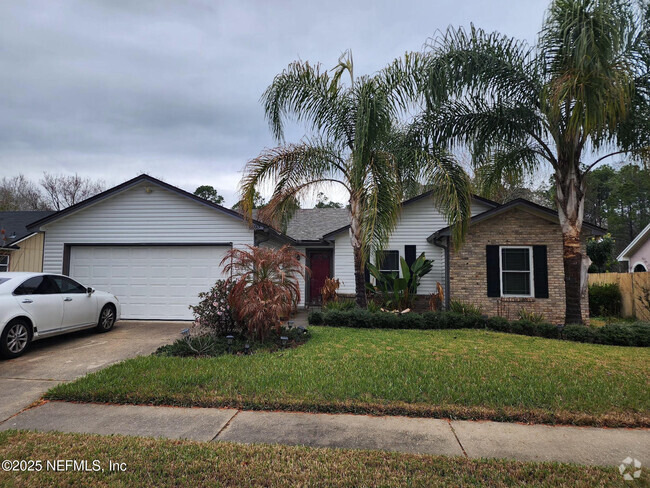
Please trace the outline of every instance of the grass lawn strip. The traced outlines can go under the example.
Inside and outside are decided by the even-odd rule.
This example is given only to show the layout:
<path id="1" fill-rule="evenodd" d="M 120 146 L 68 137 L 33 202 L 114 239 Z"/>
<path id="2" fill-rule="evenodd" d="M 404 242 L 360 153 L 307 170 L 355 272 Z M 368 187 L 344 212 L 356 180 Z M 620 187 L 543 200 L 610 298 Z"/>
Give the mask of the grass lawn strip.
<path id="1" fill-rule="evenodd" d="M 0 433 L 0 457 L 4 459 L 33 460 L 52 460 L 61 459 L 99 461 L 105 472 L 66 471 L 14 472 L 0 471 L 0 486 L 40 487 L 44 486 L 99 487 L 143 486 L 148 487 L 185 486 L 272 486 L 276 487 L 315 486 L 357 487 L 362 486 L 484 486 L 496 487 L 517 486 L 564 486 L 579 487 L 622 486 L 622 478 L 617 468 L 591 467 L 554 463 L 539 463 L 497 460 L 469 460 L 461 458 L 370 451 L 221 443 L 205 443 L 116 436 L 105 437 L 92 435 L 8 431 Z M 126 472 L 108 471 L 108 461 L 126 464 Z M 641 475 L 647 480 L 648 473 Z"/>
<path id="2" fill-rule="evenodd" d="M 262 352 L 248 356 L 227 355 L 215 358 L 140 357 L 123 362 L 70 383 L 58 385 L 47 393 L 47 398 L 70 401 L 264 409 L 406 415 L 620 427 L 650 427 L 650 349 L 586 344 L 476 330 L 381 330 L 311 327 L 312 339 L 306 344 L 294 349 L 273 353 Z"/>

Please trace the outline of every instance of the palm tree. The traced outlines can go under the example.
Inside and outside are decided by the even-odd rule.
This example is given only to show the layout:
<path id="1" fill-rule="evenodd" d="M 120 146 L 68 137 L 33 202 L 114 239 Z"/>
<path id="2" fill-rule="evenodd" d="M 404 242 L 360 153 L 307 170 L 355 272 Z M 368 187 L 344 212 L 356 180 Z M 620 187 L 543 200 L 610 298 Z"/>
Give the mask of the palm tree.
<path id="1" fill-rule="evenodd" d="M 647 158 L 650 141 L 650 63 L 649 46 L 650 8 L 647 3 L 636 6 L 625 0 L 553 0 L 546 15 L 536 48 L 496 33 L 489 34 L 473 26 L 469 32 L 462 29 L 450 29 L 430 43 L 423 90 L 427 101 L 427 110 L 420 120 L 421 127 L 428 129 L 431 139 L 441 145 L 469 148 L 475 165 L 488 173 L 493 182 L 536 169 L 543 162 L 553 167 L 556 186 L 556 200 L 563 237 L 566 302 L 566 323 L 582 323 L 581 296 L 586 285 L 586 263 L 580 248 L 585 196 L 585 175 L 604 159 L 623 153 Z M 583 157 L 591 152 L 598 154 L 586 165 Z"/>
<path id="2" fill-rule="evenodd" d="M 293 199 L 316 193 L 326 185 L 339 185 L 348 193 L 351 218 L 350 235 L 354 255 L 356 300 L 359 306 L 366 307 L 364 268 L 370 249 L 380 249 L 397 222 L 402 198 L 407 189 L 423 182 L 434 185 L 434 200 L 446 213 L 450 222 L 456 225 L 460 239 L 470 216 L 469 180 L 465 172 L 446 152 L 433 147 L 405 125 L 404 117 L 417 92 L 414 75 L 417 71 L 419 55 L 396 61 L 372 77 L 365 76 L 354 78 L 352 56 L 348 52 L 343 54 L 332 74 L 306 62 L 294 62 L 275 78 L 262 97 L 266 115 L 279 146 L 265 151 L 247 163 L 241 185 L 241 208 L 250 216 L 256 189 L 269 183 L 274 186 L 273 196 L 259 218 L 276 219 L 283 214 Z M 284 144 L 284 122 L 290 116 L 305 125 L 311 135 L 294 144 Z M 345 73 L 349 74 L 349 84 L 343 81 Z"/>

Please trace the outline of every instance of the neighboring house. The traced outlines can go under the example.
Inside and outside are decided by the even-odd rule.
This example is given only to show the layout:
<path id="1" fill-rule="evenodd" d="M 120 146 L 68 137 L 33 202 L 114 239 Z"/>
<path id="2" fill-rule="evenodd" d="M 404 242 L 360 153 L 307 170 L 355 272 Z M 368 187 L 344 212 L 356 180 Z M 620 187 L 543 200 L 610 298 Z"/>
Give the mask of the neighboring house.
<path id="1" fill-rule="evenodd" d="M 650 271 L 650 224 L 648 224 L 636 237 L 621 253 L 617 258 L 618 261 L 628 263 L 628 272 L 645 272 Z"/>
<path id="2" fill-rule="evenodd" d="M 320 289 L 326 277 L 337 277 L 341 282 L 340 294 L 354 296 L 354 266 L 349 235 L 349 213 L 344 209 L 302 209 L 297 211 L 283 233 L 253 218 L 251 225 L 237 212 L 212 203 L 147 175 L 140 176 L 73 206 L 32 223 L 28 230 L 44 233 L 43 271 L 67 274 L 85 284 L 115 293 L 121 301 L 123 317 L 129 319 L 192 319 L 188 305 L 196 303 L 198 293 L 207 290 L 222 275 L 220 263 L 228 249 L 252 245 L 276 247 L 289 244 L 305 255 L 310 271 L 307 281 L 300 279 L 302 305 L 318 301 Z M 426 193 L 403 203 L 400 219 L 385 249 L 380 269 L 397 272 L 400 255 L 410 262 L 422 253 L 434 261 L 433 271 L 423 279 L 418 293 L 426 295 L 435 291 L 437 282 L 443 284 L 447 295 L 483 305 L 487 314 L 512 313 L 517 306 L 544 313 L 548 320 L 559 321 L 564 313 L 564 297 L 561 231 L 554 211 L 523 201 L 502 205 L 474 196 L 472 207 L 473 220 L 466 243 L 458 252 L 450 245 L 446 221 Z M 527 246 L 505 257 L 507 262 L 520 263 L 525 253 L 531 269 L 503 269 L 505 282 L 494 297 L 494 283 L 488 281 L 489 246 Z M 528 279 L 529 288 L 515 290 L 519 296 L 512 297 L 511 283 L 520 283 Z M 542 275 L 548 276 L 548 299 L 540 295 Z M 586 233 L 604 234 L 602 229 L 585 224 Z M 535 250 L 545 246 L 547 263 Z M 520 272 L 525 278 L 510 276 Z"/>
<path id="3" fill-rule="evenodd" d="M 53 213 L 52 211 L 1 211 L 0 216 L 0 272 L 8 271 L 13 272 L 21 271 L 38 272 L 42 271 L 43 249 L 43 233 L 28 230 L 27 225 L 37 220 L 45 217 Z"/>

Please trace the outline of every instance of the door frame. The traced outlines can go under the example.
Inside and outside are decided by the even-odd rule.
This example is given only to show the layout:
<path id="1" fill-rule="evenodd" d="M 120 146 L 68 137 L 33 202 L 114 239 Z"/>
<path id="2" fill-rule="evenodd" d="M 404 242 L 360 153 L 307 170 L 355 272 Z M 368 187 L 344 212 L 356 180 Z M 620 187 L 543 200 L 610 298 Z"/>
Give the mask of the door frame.
<path id="1" fill-rule="evenodd" d="M 311 254 L 320 254 L 325 253 L 329 254 L 330 258 L 330 264 L 329 277 L 332 278 L 334 271 L 334 253 L 332 248 L 311 248 L 306 250 L 305 254 L 306 256 L 306 266 L 311 270 Z M 312 305 L 311 300 L 311 280 L 306 275 L 305 280 L 305 307 Z"/>

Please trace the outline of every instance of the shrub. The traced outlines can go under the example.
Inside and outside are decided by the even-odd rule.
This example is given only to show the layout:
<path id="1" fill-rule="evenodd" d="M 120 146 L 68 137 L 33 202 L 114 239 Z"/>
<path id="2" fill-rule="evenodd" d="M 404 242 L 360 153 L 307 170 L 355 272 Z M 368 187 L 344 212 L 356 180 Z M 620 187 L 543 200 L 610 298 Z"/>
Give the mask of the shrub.
<path id="1" fill-rule="evenodd" d="M 481 316 L 483 312 L 480 306 L 477 306 L 470 303 L 457 300 L 451 300 L 449 310 L 452 312 L 457 313 L 463 315 L 474 315 Z"/>
<path id="2" fill-rule="evenodd" d="M 351 310 L 356 308 L 356 302 L 353 300 L 339 300 L 335 301 L 329 301 L 323 305 L 322 309 L 326 311 L 336 310 L 341 311 Z"/>
<path id="3" fill-rule="evenodd" d="M 562 335 L 564 339 L 579 342 L 585 342 L 590 343 L 597 342 L 598 334 L 595 329 L 584 325 L 576 324 L 567 324 L 562 331 Z"/>
<path id="4" fill-rule="evenodd" d="M 312 336 L 308 330 L 281 328 L 279 333 L 273 329 L 264 341 L 250 341 L 241 333 L 233 337 L 233 342 L 230 346 L 225 336 L 218 336 L 214 334 L 187 337 L 179 339 L 172 344 L 159 347 L 155 354 L 164 356 L 193 357 L 210 356 L 214 357 L 228 353 L 235 354 L 246 354 L 245 344 L 249 344 L 250 348 L 248 352 L 253 353 L 260 350 L 273 351 L 283 348 L 280 337 L 285 335 L 288 339 L 288 347 L 295 346 L 305 343 Z"/>
<path id="5" fill-rule="evenodd" d="M 629 325 L 623 324 L 607 324 L 602 327 L 597 329 L 597 341 L 603 344 L 620 345 L 625 346 L 634 345 L 634 334 Z"/>
<path id="6" fill-rule="evenodd" d="M 454 312 L 434 312 L 398 314 L 383 312 L 375 312 L 357 308 L 350 311 L 311 312 L 309 322 L 314 325 L 343 326 L 362 328 L 393 329 L 461 329 L 465 328 L 480 329 L 486 328 L 493 331 L 554 339 L 564 339 L 578 342 L 597 343 L 612 345 L 635 346 L 650 346 L 650 323 L 609 324 L 599 329 L 583 325 L 571 324 L 566 326 L 561 330 L 558 326 L 544 322 L 536 322 L 524 320 L 510 321 L 503 317 L 486 318 L 471 314 L 465 315 Z"/>
<path id="7" fill-rule="evenodd" d="M 327 277 L 321 290 L 321 295 L 322 303 L 324 306 L 331 302 L 336 302 L 338 298 L 337 291 L 340 287 L 340 281 L 341 280 Z"/>
<path id="8" fill-rule="evenodd" d="M 233 285 L 223 280 L 218 280 L 212 288 L 207 292 L 203 292 L 198 295 L 200 300 L 197 305 L 189 307 L 192 311 L 195 317 L 195 325 L 209 332 L 224 336 L 234 333 L 240 329 L 233 316 L 228 298 Z"/>
<path id="9" fill-rule="evenodd" d="M 615 283 L 609 284 L 597 284 L 589 285 L 589 308 L 591 316 L 619 316 L 622 305 L 622 298 L 619 286 Z"/>
<path id="10" fill-rule="evenodd" d="M 519 319 L 525 321 L 535 323 L 540 323 L 544 321 L 544 315 L 529 311 L 523 307 L 518 314 Z"/>
<path id="11" fill-rule="evenodd" d="M 306 268 L 300 262 L 301 254 L 290 246 L 286 245 L 279 249 L 247 246 L 247 250 L 241 249 L 232 249 L 227 252 L 221 263 L 224 267 L 224 273 L 232 275 L 228 281 L 233 283 L 229 298 L 229 303 L 236 313 L 237 320 L 245 326 L 250 339 L 264 340 L 268 336 L 271 329 L 280 330 L 282 319 L 289 316 L 300 299 L 300 288 L 297 275 L 304 275 Z"/>
<path id="12" fill-rule="evenodd" d="M 650 323 L 636 322 L 629 325 L 633 335 L 633 342 L 635 346 L 646 347 L 650 347 Z"/>
<path id="13" fill-rule="evenodd" d="M 546 322 L 536 323 L 539 337 L 552 338 L 556 339 L 560 337 L 560 332 L 559 328 L 555 325 Z"/>
<path id="14" fill-rule="evenodd" d="M 367 304 L 367 310 L 374 313 L 376 312 L 380 312 L 381 310 L 381 306 L 374 301 L 373 300 L 369 300 Z"/>
<path id="15" fill-rule="evenodd" d="M 323 324 L 323 313 L 320 311 L 313 311 L 308 314 L 308 323 L 312 325 L 319 325 Z"/>

